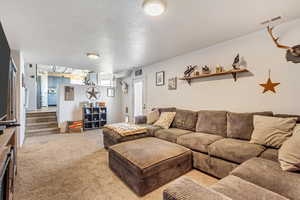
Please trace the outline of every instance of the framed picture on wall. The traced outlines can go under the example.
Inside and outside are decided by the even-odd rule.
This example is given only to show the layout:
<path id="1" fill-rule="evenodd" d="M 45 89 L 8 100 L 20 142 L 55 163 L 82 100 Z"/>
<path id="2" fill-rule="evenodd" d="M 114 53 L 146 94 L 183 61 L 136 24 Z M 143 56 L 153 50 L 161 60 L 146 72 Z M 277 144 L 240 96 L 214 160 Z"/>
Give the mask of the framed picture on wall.
<path id="1" fill-rule="evenodd" d="M 107 96 L 110 97 L 115 97 L 115 89 L 113 88 L 107 88 Z"/>
<path id="2" fill-rule="evenodd" d="M 165 72 L 163 71 L 159 71 L 161 72 L 156 72 L 156 86 L 163 86 L 165 83 Z"/>
<path id="3" fill-rule="evenodd" d="M 65 88 L 65 101 L 74 101 L 74 87 L 69 86 L 65 86 L 64 90 Z"/>
<path id="4" fill-rule="evenodd" d="M 177 77 L 173 77 L 175 78 L 170 78 L 168 81 L 168 89 L 171 90 L 176 90 L 177 88 Z"/>

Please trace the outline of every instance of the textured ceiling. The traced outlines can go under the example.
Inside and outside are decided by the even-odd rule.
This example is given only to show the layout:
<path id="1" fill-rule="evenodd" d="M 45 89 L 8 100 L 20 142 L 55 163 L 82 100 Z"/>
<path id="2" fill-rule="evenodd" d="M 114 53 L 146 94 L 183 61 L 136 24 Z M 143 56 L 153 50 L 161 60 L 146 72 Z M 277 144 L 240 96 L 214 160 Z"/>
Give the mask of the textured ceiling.
<path id="1" fill-rule="evenodd" d="M 42 64 L 53 64 L 108 72 L 124 70 L 132 67 L 146 65 L 198 49 L 253 32 L 262 28 L 258 23 L 275 16 L 282 15 L 286 21 L 300 17 L 300 0 L 253 0 L 249 1 L 233 0 L 222 1 L 218 0 L 168 0 L 167 12 L 159 17 L 151 17 L 144 14 L 141 8 L 142 0 L 15 0 L 0 0 L 0 18 L 7 34 L 11 47 L 23 51 L 26 62 Z M 102 57 L 96 61 L 91 61 L 84 55 L 88 52 L 98 52 Z"/>

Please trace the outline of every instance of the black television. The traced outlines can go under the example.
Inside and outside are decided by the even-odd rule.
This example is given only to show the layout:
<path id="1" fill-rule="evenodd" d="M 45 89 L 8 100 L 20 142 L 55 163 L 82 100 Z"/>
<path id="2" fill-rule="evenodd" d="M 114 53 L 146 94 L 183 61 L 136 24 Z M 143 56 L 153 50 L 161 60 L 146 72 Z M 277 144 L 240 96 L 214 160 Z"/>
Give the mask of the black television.
<path id="1" fill-rule="evenodd" d="M 10 68 L 11 62 L 11 51 L 2 25 L 0 21 L 0 121 L 6 120 L 9 110 L 9 104 L 10 86 L 9 82 L 10 78 L 10 74 L 11 66 Z"/>

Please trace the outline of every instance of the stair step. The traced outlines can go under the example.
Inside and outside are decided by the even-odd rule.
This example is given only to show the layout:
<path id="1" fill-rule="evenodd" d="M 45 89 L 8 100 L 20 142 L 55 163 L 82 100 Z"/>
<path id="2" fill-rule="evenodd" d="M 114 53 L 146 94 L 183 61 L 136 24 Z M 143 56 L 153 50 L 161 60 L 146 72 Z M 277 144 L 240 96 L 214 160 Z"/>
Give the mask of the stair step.
<path id="1" fill-rule="evenodd" d="M 53 128 L 43 128 L 41 129 L 29 130 L 25 132 L 30 133 L 45 132 L 53 132 L 57 131 L 58 133 L 59 129 L 60 128 L 55 127 Z"/>
<path id="2" fill-rule="evenodd" d="M 26 113 L 26 116 L 29 117 L 41 117 L 52 116 L 56 116 L 56 112 L 30 112 Z"/>
<path id="3" fill-rule="evenodd" d="M 51 122 L 47 122 L 33 123 L 28 123 L 26 126 L 26 130 L 33 130 L 37 129 L 50 128 L 56 128 L 54 127 L 58 128 L 58 123 L 55 121 Z"/>
<path id="4" fill-rule="evenodd" d="M 38 123 L 42 122 L 40 123 L 47 122 L 57 122 L 57 117 L 55 116 L 46 116 L 41 117 L 27 117 L 26 121 L 30 124 L 31 123 Z"/>

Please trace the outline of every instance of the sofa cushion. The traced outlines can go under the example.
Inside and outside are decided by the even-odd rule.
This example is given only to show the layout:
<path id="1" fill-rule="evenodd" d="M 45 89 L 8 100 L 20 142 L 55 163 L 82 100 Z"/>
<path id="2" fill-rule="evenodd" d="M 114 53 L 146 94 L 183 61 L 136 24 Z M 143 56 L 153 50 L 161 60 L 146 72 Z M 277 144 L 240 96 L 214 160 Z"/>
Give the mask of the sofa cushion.
<path id="1" fill-rule="evenodd" d="M 165 129 L 157 130 L 154 134 L 154 136 L 161 139 L 166 140 L 170 142 L 176 143 L 177 142 L 177 138 L 180 136 L 184 135 L 191 132 L 191 131 L 180 129 L 175 128 L 171 128 L 169 129 Z"/>
<path id="2" fill-rule="evenodd" d="M 262 158 L 270 160 L 277 162 L 278 162 L 278 149 L 271 148 L 267 148 L 260 156 L 260 158 Z"/>
<path id="3" fill-rule="evenodd" d="M 193 131 L 195 131 L 196 127 L 197 117 L 198 116 L 197 112 L 186 110 L 176 109 L 176 113 L 175 118 L 173 122 L 172 127 L 182 129 Z"/>
<path id="4" fill-rule="evenodd" d="M 227 112 L 225 111 L 199 111 L 198 114 L 198 118 L 196 126 L 196 132 L 201 132 L 213 134 L 223 136 L 221 137 L 226 137 L 227 135 Z"/>
<path id="5" fill-rule="evenodd" d="M 270 117 L 254 115 L 254 130 L 252 134 L 250 143 L 258 144 L 263 145 L 270 147 L 276 148 L 280 148 L 283 143 L 286 139 L 292 135 L 292 132 L 295 126 L 296 126 L 296 122 L 297 118 L 286 118 Z"/>
<path id="6" fill-rule="evenodd" d="M 278 194 L 259 186 L 235 176 L 231 175 L 221 180 L 217 183 L 210 187 L 210 188 L 231 198 L 231 199 L 238 200 L 244 200 L 248 199 L 255 200 L 288 200 L 288 199 Z"/>
<path id="7" fill-rule="evenodd" d="M 286 114 L 276 114 L 273 116 L 283 118 L 293 118 L 293 117 L 297 118 L 297 123 L 300 123 L 300 115 L 296 115 Z"/>
<path id="8" fill-rule="evenodd" d="M 266 112 L 246 113 L 238 113 L 228 112 L 227 115 L 227 137 L 231 138 L 247 140 L 250 140 L 254 128 L 253 125 L 253 116 L 256 115 L 273 116 L 273 113 L 271 112 Z"/>
<path id="9" fill-rule="evenodd" d="M 262 187 L 284 196 L 289 199 L 295 200 L 299 200 L 300 194 L 300 173 L 294 173 L 290 172 L 282 171 L 278 162 L 276 162 L 260 158 L 254 158 L 245 162 L 231 172 L 232 175 L 237 176 L 245 180 Z"/>
<path id="10" fill-rule="evenodd" d="M 162 129 L 162 128 L 157 126 L 146 124 L 141 124 L 141 126 L 147 128 L 147 132 L 149 136 L 154 136 L 155 132 L 158 130 Z"/>
<path id="11" fill-rule="evenodd" d="M 293 135 L 285 142 L 284 142 L 282 146 L 279 150 L 279 156 L 278 156 L 280 164 L 281 164 L 281 168 L 286 171 L 300 171 L 300 150 L 299 146 L 300 142 L 300 124 L 296 126 L 293 132 Z"/>
<path id="12" fill-rule="evenodd" d="M 240 164 L 247 160 L 260 155 L 265 149 L 263 146 L 255 144 L 251 144 L 246 141 L 234 139 L 225 138 L 217 141 L 210 145 L 209 144 L 208 151 L 209 155 L 210 155 L 223 159 Z"/>
<path id="13" fill-rule="evenodd" d="M 223 137 L 221 136 L 209 134 L 201 133 L 188 133 L 188 134 L 180 136 L 177 140 L 177 143 L 195 151 L 203 152 L 204 153 L 208 153 L 208 145 L 209 145 L 218 140 L 223 139 Z"/>
<path id="14" fill-rule="evenodd" d="M 164 190 L 163 195 L 163 200 L 202 200 L 200 199 L 207 200 L 231 200 L 231 199 L 222 194 L 215 191 L 209 188 L 205 187 L 202 186 L 189 179 L 185 178 L 180 178 L 171 184 L 168 188 Z"/>
<path id="15" fill-rule="evenodd" d="M 228 161 L 214 157 L 207 155 L 207 154 L 194 151 L 193 152 L 193 167 L 211 175 L 218 178 L 223 178 L 229 175 L 231 171 L 232 171 L 240 164 L 238 164 Z"/>

